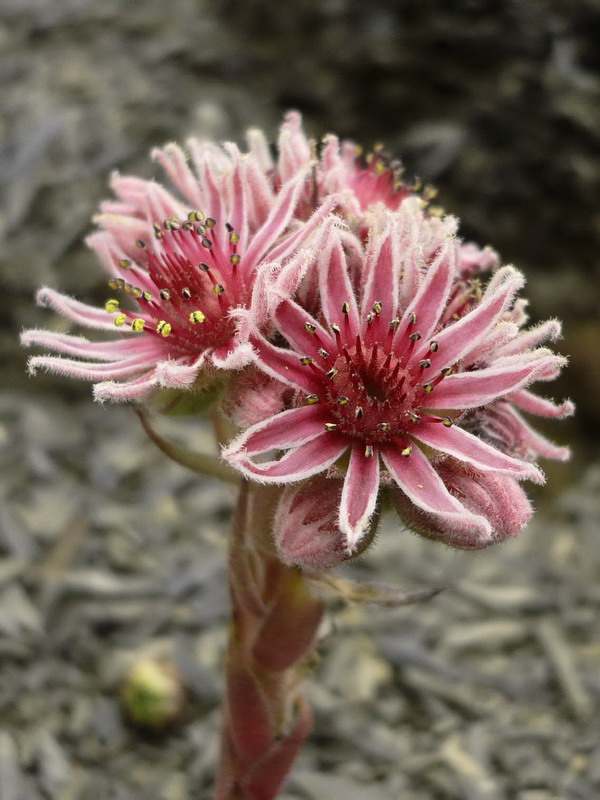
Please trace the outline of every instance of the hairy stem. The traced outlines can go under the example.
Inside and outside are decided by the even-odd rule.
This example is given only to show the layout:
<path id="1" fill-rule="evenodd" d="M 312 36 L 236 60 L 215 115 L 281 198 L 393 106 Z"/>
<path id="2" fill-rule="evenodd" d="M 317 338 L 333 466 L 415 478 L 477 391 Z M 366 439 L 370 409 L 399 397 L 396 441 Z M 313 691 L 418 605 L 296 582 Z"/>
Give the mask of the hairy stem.
<path id="1" fill-rule="evenodd" d="M 241 486 L 238 503 L 234 516 L 229 559 L 232 621 L 226 666 L 227 690 L 225 704 L 221 756 L 216 788 L 216 800 L 275 800 L 312 724 L 311 711 L 301 694 L 301 686 L 308 671 L 318 628 L 323 614 L 323 605 L 299 570 L 287 567 L 279 561 L 273 547 L 271 533 L 272 515 L 280 493 L 278 488 L 247 484 L 244 480 Z"/>

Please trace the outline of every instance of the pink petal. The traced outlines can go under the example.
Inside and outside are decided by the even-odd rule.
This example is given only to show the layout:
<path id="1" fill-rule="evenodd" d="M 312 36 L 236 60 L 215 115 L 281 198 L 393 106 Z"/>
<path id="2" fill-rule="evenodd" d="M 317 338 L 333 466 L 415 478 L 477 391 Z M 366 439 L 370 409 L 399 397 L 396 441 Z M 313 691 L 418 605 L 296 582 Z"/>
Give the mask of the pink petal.
<path id="1" fill-rule="evenodd" d="M 500 271 L 504 274 L 504 281 L 501 286 L 491 293 L 488 292 L 481 302 L 470 312 L 458 321 L 451 324 L 435 337 L 438 344 L 438 351 L 430 356 L 432 370 L 450 366 L 464 354 L 473 350 L 474 343 L 481 339 L 494 326 L 498 323 L 500 316 L 505 310 L 517 291 L 523 286 L 524 280 L 520 274 L 514 269 L 508 267 Z M 424 358 L 428 349 L 428 343 L 424 343 L 423 347 L 415 358 Z"/>
<path id="2" fill-rule="evenodd" d="M 248 243 L 249 230 L 248 227 L 248 187 L 245 181 L 241 161 L 241 153 L 235 144 L 231 143 L 227 143 L 222 145 L 232 160 L 231 185 L 232 195 L 234 199 L 231 205 L 228 221 L 240 238 L 238 249 L 240 253 L 245 253 Z"/>
<path id="3" fill-rule="evenodd" d="M 322 382 L 315 377 L 311 368 L 300 363 L 300 357 L 293 352 L 275 346 L 268 342 L 261 336 L 254 335 L 250 340 L 257 354 L 257 365 L 265 372 L 275 378 L 283 381 L 287 384 L 308 394 L 316 394 L 322 388 Z"/>
<path id="4" fill-rule="evenodd" d="M 188 200 L 193 208 L 199 208 L 203 203 L 203 197 L 196 177 L 189 167 L 185 153 L 176 143 L 171 143 L 161 148 L 157 148 L 151 151 L 152 160 L 158 161 L 173 183 Z"/>
<path id="5" fill-rule="evenodd" d="M 250 152 L 257 162 L 262 170 L 266 173 L 270 172 L 274 166 L 273 160 L 270 151 L 269 144 L 262 130 L 254 128 L 250 128 L 246 133 L 246 139 Z"/>
<path id="6" fill-rule="evenodd" d="M 248 478 L 267 483 L 281 484 L 305 480 L 330 467 L 344 452 L 348 446 L 348 441 L 344 438 L 331 433 L 326 433 L 289 452 L 278 461 L 255 464 L 249 459 L 238 457 L 231 463 Z"/>
<path id="7" fill-rule="evenodd" d="M 36 298 L 38 305 L 50 308 L 81 325 L 99 330 L 108 330 L 114 333 L 116 329 L 112 317 L 103 309 L 99 309 L 88 305 L 46 287 L 42 287 L 37 293 Z M 119 333 L 133 333 L 127 328 L 121 328 Z"/>
<path id="8" fill-rule="evenodd" d="M 210 355 L 210 359 L 216 368 L 227 370 L 239 370 L 251 363 L 255 360 L 255 351 L 251 344 L 247 342 L 241 342 L 235 337 L 225 344 L 214 349 Z"/>
<path id="9" fill-rule="evenodd" d="M 395 337 L 396 349 L 403 349 L 403 343 L 407 341 L 406 333 L 409 325 L 410 313 L 414 314 L 416 318 L 414 325 L 415 332 L 419 332 L 424 340 L 428 340 L 439 320 L 447 302 L 453 276 L 455 272 L 457 244 L 455 240 L 446 240 L 442 246 L 432 265 L 428 268 L 425 278 L 418 291 L 416 296 L 405 312 Z"/>
<path id="10" fill-rule="evenodd" d="M 35 329 L 25 330 L 21 335 L 21 343 L 25 346 L 38 346 L 50 349 L 54 351 L 77 357 L 86 357 L 106 361 L 115 361 L 134 355 L 146 355 L 155 354 L 157 358 L 165 352 L 162 343 L 156 343 L 147 337 L 137 338 L 118 339 L 104 342 L 94 342 L 84 338 L 50 331 Z"/>
<path id="11" fill-rule="evenodd" d="M 420 450 L 416 447 L 408 458 L 402 456 L 398 448 L 391 446 L 381 448 L 382 458 L 392 477 L 403 493 L 417 508 L 425 512 L 443 532 L 444 540 L 456 545 L 459 541 L 463 547 L 469 546 L 482 547 L 483 543 L 490 540 L 491 526 L 483 517 L 471 513 L 454 497 L 450 494 L 440 477 Z M 410 515 L 410 504 L 405 507 Z"/>
<path id="12" fill-rule="evenodd" d="M 549 320 L 523 333 L 513 340 L 502 347 L 498 354 L 504 356 L 525 352 L 525 351 L 536 347 L 546 340 L 554 341 L 560 338 L 562 327 L 559 321 L 555 320 Z"/>
<path id="13" fill-rule="evenodd" d="M 280 450 L 299 446 L 323 434 L 326 419 L 323 410 L 317 405 L 311 405 L 284 411 L 250 428 L 235 439 L 224 452 L 224 456 L 234 461 L 240 456 L 247 457 L 265 453 L 276 449 Z"/>
<path id="14" fill-rule="evenodd" d="M 553 418 L 565 418 L 573 415 L 575 411 L 575 405 L 569 400 L 565 400 L 560 404 L 556 404 L 550 400 L 539 397 L 526 390 L 521 390 L 508 395 L 506 399 L 524 411 L 541 416 Z"/>
<path id="15" fill-rule="evenodd" d="M 279 330 L 285 337 L 295 351 L 300 354 L 306 354 L 318 359 L 317 350 L 322 347 L 335 357 L 336 345 L 329 333 L 300 306 L 291 300 L 283 300 L 278 306 L 274 313 L 275 322 Z M 316 327 L 316 334 L 307 332 L 305 327 L 307 323 Z M 321 359 L 321 364 L 329 368 L 328 360 Z"/>
<path id="16" fill-rule="evenodd" d="M 285 122 L 281 125 L 278 143 L 279 156 L 278 165 L 278 173 L 283 182 L 291 179 L 310 162 L 311 158 L 310 146 L 307 138 L 302 129 L 302 117 L 297 111 L 291 111 L 286 114 Z"/>
<path id="17" fill-rule="evenodd" d="M 200 369 L 203 365 L 206 359 L 206 354 L 202 353 L 190 364 L 184 363 L 182 359 L 161 361 L 156 364 L 156 381 L 158 385 L 167 388 L 176 388 L 183 389 L 188 388 L 193 384 L 197 377 Z"/>
<path id="18" fill-rule="evenodd" d="M 503 407 L 496 410 L 496 414 L 508 424 L 519 448 L 527 452 L 533 457 L 541 457 L 554 460 L 565 461 L 569 460 L 571 453 L 570 448 L 557 445 L 532 428 L 513 407 L 502 403 Z"/>
<path id="19" fill-rule="evenodd" d="M 93 388 L 94 397 L 97 401 L 102 403 L 108 400 L 115 402 L 125 402 L 136 399 L 148 392 L 156 387 L 156 383 L 154 373 L 149 373 L 133 381 L 123 382 L 118 382 L 108 381 L 96 384 Z"/>
<path id="20" fill-rule="evenodd" d="M 484 471 L 491 470 L 501 473 L 511 474 L 515 478 L 532 480 L 538 483 L 544 483 L 543 475 L 535 465 L 512 458 L 486 443 L 474 435 L 455 425 L 447 427 L 440 423 L 423 421 L 412 429 L 412 435 L 421 442 L 433 448 L 449 454 Z"/>
<path id="21" fill-rule="evenodd" d="M 265 254 L 285 229 L 292 218 L 301 194 L 306 178 L 306 173 L 302 172 L 282 187 L 267 220 L 255 235 L 241 262 L 245 271 L 244 275 L 249 275 Z"/>
<path id="22" fill-rule="evenodd" d="M 383 233 L 377 232 L 375 223 L 371 228 L 365 256 L 366 283 L 362 301 L 361 316 L 365 318 L 372 309 L 375 302 L 382 302 L 380 317 L 386 331 L 389 324 L 396 316 L 398 299 L 398 285 L 401 266 L 401 257 L 396 226 L 389 224 Z"/>
<path id="23" fill-rule="evenodd" d="M 363 443 L 354 443 L 352 450 L 348 469 L 344 482 L 339 513 L 339 527 L 346 537 L 346 543 L 348 551 L 352 551 L 367 529 L 371 517 L 374 512 L 378 494 L 379 484 L 379 459 L 377 451 L 372 457 L 365 457 L 365 447 Z"/>
<path id="24" fill-rule="evenodd" d="M 324 318 L 328 324 L 336 323 L 343 332 L 349 324 L 349 336 L 353 338 L 359 333 L 359 318 L 355 295 L 349 277 L 345 254 L 341 245 L 341 235 L 339 229 L 339 223 L 335 217 L 331 217 L 324 223 L 317 247 L 319 254 L 318 260 L 319 282 L 322 310 Z M 342 312 L 343 303 L 349 303 L 349 311 L 347 315 Z"/>
<path id="25" fill-rule="evenodd" d="M 424 401 L 430 408 L 445 409 L 466 409 L 484 405 L 511 392 L 518 390 L 534 380 L 539 379 L 541 372 L 552 363 L 556 363 L 558 357 L 548 356 L 542 358 L 516 361 L 509 365 L 495 366 L 474 371 L 456 374 L 445 378 Z"/>
<path id="26" fill-rule="evenodd" d="M 308 220 L 302 223 L 296 232 L 284 238 L 281 243 L 273 248 L 268 254 L 270 260 L 284 261 L 296 252 L 299 247 L 305 244 L 323 221 L 335 208 L 339 200 L 337 196 L 331 195 L 325 199 Z"/>
<path id="27" fill-rule="evenodd" d="M 130 376 L 155 366 L 157 357 L 138 357 L 110 363 L 85 362 L 54 356 L 32 356 L 28 361 L 28 369 L 31 375 L 35 375 L 39 369 L 75 378 L 80 378 L 89 380 L 106 379 L 116 379 Z"/>

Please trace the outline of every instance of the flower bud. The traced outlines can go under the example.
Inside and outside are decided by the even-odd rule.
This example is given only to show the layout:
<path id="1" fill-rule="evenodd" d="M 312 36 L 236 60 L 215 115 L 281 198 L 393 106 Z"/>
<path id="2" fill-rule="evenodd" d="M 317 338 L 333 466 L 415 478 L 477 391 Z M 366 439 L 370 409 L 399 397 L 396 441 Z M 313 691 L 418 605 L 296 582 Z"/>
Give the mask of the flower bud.
<path id="1" fill-rule="evenodd" d="M 121 697 L 125 713 L 132 722 L 141 726 L 157 730 L 167 727 L 175 721 L 183 708 L 184 692 L 180 677 L 170 664 L 160 661 L 150 659 L 141 661 L 134 665 L 129 674 L 123 687 Z"/>

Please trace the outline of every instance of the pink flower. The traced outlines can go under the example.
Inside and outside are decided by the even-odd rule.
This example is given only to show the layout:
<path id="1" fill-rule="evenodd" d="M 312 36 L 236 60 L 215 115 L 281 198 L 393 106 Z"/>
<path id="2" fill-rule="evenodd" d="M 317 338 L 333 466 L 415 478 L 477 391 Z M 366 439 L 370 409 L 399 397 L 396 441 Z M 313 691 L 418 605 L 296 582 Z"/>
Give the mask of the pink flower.
<path id="1" fill-rule="evenodd" d="M 306 184 L 295 214 L 303 218 L 308 217 L 323 199 L 333 194 L 339 197 L 337 212 L 361 238 L 365 238 L 369 227 L 369 216 L 380 209 L 397 210 L 406 199 L 417 197 L 425 209 L 437 192 L 431 187 L 421 185 L 418 181 L 410 185 L 402 181 L 403 168 L 400 161 L 390 158 L 379 144 L 363 158 L 363 148 L 350 141 L 340 141 L 336 135 L 329 134 L 324 137 L 318 154 L 317 143 L 307 137 L 302 126 L 302 115 L 296 111 L 289 111 L 279 131 L 277 161 L 273 162 L 263 132 L 256 130 L 249 131 L 248 138 L 250 149 L 266 175 L 271 176 L 275 186 L 291 179 L 299 170 L 311 167 L 311 179 Z M 460 243 L 456 262 L 458 274 L 465 279 L 500 267 L 499 255 L 489 246 L 481 248 L 473 242 Z M 432 230 L 441 225 L 447 232 L 456 233 L 457 219 L 447 216 L 442 220 L 436 220 L 439 209 L 429 208 Z"/>
<path id="2" fill-rule="evenodd" d="M 251 302 L 257 267 L 268 260 L 282 264 L 305 241 L 336 202 L 332 197 L 306 222 L 300 223 L 294 216 L 308 173 L 301 168 L 275 192 L 270 186 L 259 163 L 251 156 L 242 156 L 233 143 L 220 147 L 191 140 L 189 144 L 194 170 L 187 163 L 183 151 L 173 143 L 153 153 L 183 197 L 179 200 L 157 183 L 115 174 L 112 183 L 117 199 L 104 203 L 96 220 L 102 229 L 87 239 L 110 274 L 109 288 L 116 294 L 106 302 L 106 310 L 96 309 L 46 287 L 38 291 L 38 304 L 50 307 L 82 326 L 124 334 L 117 340 L 97 342 L 74 336 L 42 330 L 26 330 L 21 337 L 24 344 L 42 346 L 68 357 L 34 356 L 28 366 L 33 374 L 40 368 L 95 381 L 95 397 L 100 400 L 129 401 L 157 387 L 190 388 L 202 370 L 237 369 L 252 361 L 252 347 L 239 335 L 230 311 Z M 255 321 L 265 318 L 260 293 L 252 299 Z"/>
<path id="3" fill-rule="evenodd" d="M 480 547 L 495 540 L 493 523 L 484 509 L 474 511 L 449 489 L 434 464 L 448 456 L 483 474 L 543 482 L 543 475 L 534 464 L 503 451 L 463 423 L 472 409 L 485 410 L 521 392 L 536 379 L 552 379 L 566 360 L 525 340 L 510 353 L 510 342 L 519 341 L 519 326 L 509 319 L 515 311 L 514 297 L 525 281 L 512 266 L 497 270 L 484 292 L 456 282 L 460 243 L 454 237 L 440 234 L 431 258 L 423 259 L 423 253 L 431 250 L 431 230 L 417 200 L 405 200 L 398 210 L 372 222 L 359 287 L 355 292 L 349 276 L 338 221 L 333 217 L 324 225 L 316 248 L 320 311 L 313 316 L 275 286 L 271 289 L 274 325 L 289 344 L 289 350 L 275 346 L 254 330 L 250 338 L 262 369 L 296 390 L 294 406 L 246 430 L 224 453 L 231 463 L 253 480 L 274 483 L 300 482 L 327 470 L 344 475 L 338 522 L 350 553 L 368 528 L 382 481 L 392 483 L 442 532 L 447 542 L 467 547 Z M 420 225 L 426 248 L 413 238 Z M 277 450 L 284 452 L 280 458 L 264 458 Z"/>

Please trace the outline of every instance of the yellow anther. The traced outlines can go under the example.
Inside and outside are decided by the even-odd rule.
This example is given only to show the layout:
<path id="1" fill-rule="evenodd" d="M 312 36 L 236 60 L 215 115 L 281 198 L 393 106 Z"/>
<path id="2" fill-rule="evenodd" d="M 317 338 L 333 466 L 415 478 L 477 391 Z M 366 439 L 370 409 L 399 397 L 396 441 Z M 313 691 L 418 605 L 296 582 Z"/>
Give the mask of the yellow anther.
<path id="1" fill-rule="evenodd" d="M 304 327 L 305 327 L 306 332 L 313 334 L 316 332 L 316 326 L 310 322 L 306 322 Z"/>
<path id="2" fill-rule="evenodd" d="M 152 294 L 148 291 L 146 290 L 142 292 L 141 296 L 144 301 L 149 302 L 152 300 Z"/>
<path id="3" fill-rule="evenodd" d="M 433 391 L 434 387 L 433 385 L 429 383 L 430 384 L 423 384 L 422 387 L 424 392 L 426 393 L 430 393 Z"/>
<path id="4" fill-rule="evenodd" d="M 312 357 L 308 356 L 300 357 L 300 361 L 303 366 L 309 365 L 310 364 L 314 361 Z"/>
<path id="5" fill-rule="evenodd" d="M 409 335 L 409 337 L 410 341 L 415 342 L 421 339 L 421 335 L 419 332 L 415 332 Z"/>
<path id="6" fill-rule="evenodd" d="M 191 211 L 188 215 L 188 220 L 192 222 L 197 221 L 195 222 L 199 222 L 204 219 L 204 215 L 201 211 L 197 210 L 193 211 Z"/>
<path id="7" fill-rule="evenodd" d="M 448 367 L 441 370 L 441 374 L 445 377 L 447 377 L 453 374 L 454 373 L 454 369 L 452 367 Z"/>
<path id="8" fill-rule="evenodd" d="M 216 225 L 216 221 L 213 217 L 210 217 L 206 218 L 205 223 L 206 227 L 210 228 L 214 228 Z"/>
<path id="9" fill-rule="evenodd" d="M 159 294 L 161 299 L 166 301 L 170 300 L 171 296 L 171 293 L 169 289 L 164 288 L 160 290 Z"/>
<path id="10" fill-rule="evenodd" d="M 453 426 L 453 422 L 452 417 L 446 416 L 442 418 L 443 425 L 448 428 Z"/>
<path id="11" fill-rule="evenodd" d="M 231 244 L 235 244 L 239 243 L 240 238 L 238 233 L 234 231 L 232 231 L 229 236 L 229 241 Z"/>
<path id="12" fill-rule="evenodd" d="M 349 314 L 350 310 L 350 303 L 348 302 L 344 302 L 342 305 L 342 313 L 347 314 Z"/>
<path id="13" fill-rule="evenodd" d="M 345 396 L 340 396 L 337 401 L 339 405 L 346 406 L 349 402 L 349 398 Z"/>
<path id="14" fill-rule="evenodd" d="M 331 432 L 335 430 L 337 428 L 337 424 L 328 422 L 329 423 L 325 423 L 325 429 L 327 432 Z"/>
<path id="15" fill-rule="evenodd" d="M 224 285 L 218 283 L 213 285 L 213 291 L 219 296 L 223 294 L 225 290 Z"/>
<path id="16" fill-rule="evenodd" d="M 128 269 L 132 266 L 132 262 L 128 259 L 120 259 L 118 263 L 120 267 L 124 269 Z"/>
<path id="17" fill-rule="evenodd" d="M 413 412 L 412 412 L 408 414 L 409 420 L 413 423 L 418 423 L 421 421 L 421 417 L 417 414 Z"/>
<path id="18" fill-rule="evenodd" d="M 209 272 L 211 270 L 210 269 L 209 265 L 204 262 L 200 262 L 198 265 L 198 268 L 203 271 L 205 272 Z"/>
<path id="19" fill-rule="evenodd" d="M 105 304 L 105 308 L 108 313 L 113 313 L 119 309 L 120 304 L 117 299 L 112 298 L 107 300 Z"/>
<path id="20" fill-rule="evenodd" d="M 205 320 L 205 316 L 203 312 L 199 310 L 195 310 L 190 313 L 189 317 L 189 321 L 193 324 L 202 324 Z"/>
<path id="21" fill-rule="evenodd" d="M 119 313 L 114 319 L 114 324 L 118 327 L 120 327 L 124 325 L 127 319 L 127 315 L 123 313 Z"/>
<path id="22" fill-rule="evenodd" d="M 139 299 L 142 295 L 142 290 L 138 287 L 133 287 L 132 286 L 131 295 L 134 299 Z"/>
<path id="23" fill-rule="evenodd" d="M 401 455 L 404 457 L 409 457 L 413 450 L 413 446 L 409 445 L 401 451 Z"/>
<path id="24" fill-rule="evenodd" d="M 141 318 L 136 318 L 131 322 L 130 326 L 134 332 L 143 332 L 145 325 L 145 320 Z"/>
<path id="25" fill-rule="evenodd" d="M 319 403 L 319 399 L 318 395 L 314 394 L 313 394 L 306 396 L 306 403 L 309 404 L 314 404 Z"/>
<path id="26" fill-rule="evenodd" d="M 436 340 L 432 340 L 429 345 L 429 348 L 431 352 L 437 352 L 439 348 L 439 344 Z"/>
<path id="27" fill-rule="evenodd" d="M 172 328 L 171 324 L 161 319 L 158 323 L 156 328 L 157 332 L 161 334 L 163 337 L 167 337 L 170 335 Z"/>
<path id="28" fill-rule="evenodd" d="M 323 348 L 319 348 L 317 352 L 322 358 L 327 359 L 329 358 L 329 353 Z"/>
<path id="29" fill-rule="evenodd" d="M 382 308 L 383 305 L 381 301 L 375 301 L 373 304 L 372 309 L 375 314 L 379 314 L 381 312 Z"/>
<path id="30" fill-rule="evenodd" d="M 146 244 L 143 240 L 140 239 L 136 239 L 135 242 L 136 246 L 140 249 L 141 249 L 145 248 Z"/>
<path id="31" fill-rule="evenodd" d="M 119 285 L 115 279 L 111 279 L 107 284 L 110 289 L 115 290 L 120 287 L 119 286 Z"/>
<path id="32" fill-rule="evenodd" d="M 391 428 L 391 427 L 390 423 L 384 422 L 380 423 L 378 423 L 377 428 L 379 430 L 384 432 L 388 432 Z"/>
<path id="33" fill-rule="evenodd" d="M 374 452 L 373 445 L 369 444 L 367 444 L 365 448 L 365 457 L 370 458 L 374 457 Z"/>
<path id="34" fill-rule="evenodd" d="M 238 254 L 232 254 L 229 259 L 231 264 L 235 265 L 239 265 L 241 261 L 241 256 Z"/>
<path id="35" fill-rule="evenodd" d="M 419 361 L 419 366 L 421 369 L 425 369 L 430 367 L 431 365 L 431 360 L 427 358 L 428 359 L 423 359 Z"/>

